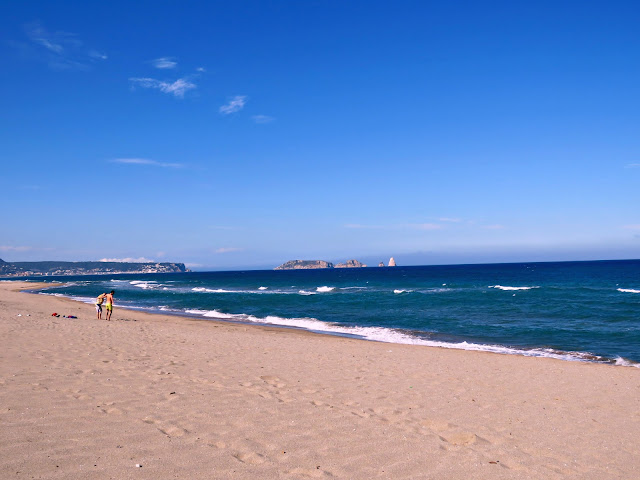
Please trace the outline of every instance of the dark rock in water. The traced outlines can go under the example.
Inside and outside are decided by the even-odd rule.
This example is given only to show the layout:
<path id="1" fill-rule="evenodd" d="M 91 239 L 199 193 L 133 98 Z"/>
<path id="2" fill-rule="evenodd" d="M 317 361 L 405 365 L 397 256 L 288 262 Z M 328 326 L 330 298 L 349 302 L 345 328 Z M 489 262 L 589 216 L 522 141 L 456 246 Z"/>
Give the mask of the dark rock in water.
<path id="1" fill-rule="evenodd" d="M 385 266 L 384 262 L 380 262 L 378 265 L 378 267 L 385 267 Z"/>

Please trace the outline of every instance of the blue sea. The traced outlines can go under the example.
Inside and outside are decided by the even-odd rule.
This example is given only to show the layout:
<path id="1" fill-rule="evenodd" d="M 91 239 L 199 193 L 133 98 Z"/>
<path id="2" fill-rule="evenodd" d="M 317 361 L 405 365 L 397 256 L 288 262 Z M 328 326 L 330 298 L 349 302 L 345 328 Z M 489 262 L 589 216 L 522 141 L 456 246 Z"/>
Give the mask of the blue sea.
<path id="1" fill-rule="evenodd" d="M 433 266 L 275 271 L 240 271 L 161 274 L 61 277 L 45 277 L 49 280 L 63 281 L 63 286 L 45 289 L 42 293 L 68 296 L 91 304 L 102 291 L 116 290 L 115 319 L 124 314 L 116 307 L 122 307 L 244 323 L 298 328 L 335 335 L 352 336 L 375 341 L 432 346 L 633 366 L 640 367 L 640 260 L 616 261 Z"/>

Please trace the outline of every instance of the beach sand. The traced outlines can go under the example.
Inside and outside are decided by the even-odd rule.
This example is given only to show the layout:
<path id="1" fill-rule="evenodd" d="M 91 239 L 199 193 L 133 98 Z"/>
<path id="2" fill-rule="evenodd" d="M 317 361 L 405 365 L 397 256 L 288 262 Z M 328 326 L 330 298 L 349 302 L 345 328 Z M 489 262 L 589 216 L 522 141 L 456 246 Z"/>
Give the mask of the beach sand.
<path id="1" fill-rule="evenodd" d="M 364 341 L 286 329 L 206 321 L 125 310 L 116 305 L 111 323 L 97 320 L 93 306 L 61 298 L 17 292 L 18 288 L 33 288 L 33 284 L 0 281 L 0 478 L 93 479 L 292 479 L 323 478 L 358 479 L 640 479 L 640 369 L 634 368 Z M 52 312 L 79 317 L 75 319 L 51 316 Z"/>

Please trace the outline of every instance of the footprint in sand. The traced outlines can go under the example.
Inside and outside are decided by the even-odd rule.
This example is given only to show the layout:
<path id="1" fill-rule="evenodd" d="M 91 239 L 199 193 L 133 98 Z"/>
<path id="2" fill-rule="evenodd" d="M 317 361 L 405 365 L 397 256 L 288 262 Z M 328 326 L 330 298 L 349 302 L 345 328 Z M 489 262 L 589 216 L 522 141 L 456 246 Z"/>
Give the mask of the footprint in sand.
<path id="1" fill-rule="evenodd" d="M 242 463 L 254 465 L 258 465 L 264 463 L 265 459 L 264 455 L 259 454 L 255 452 L 241 452 L 231 455 L 235 458 Z"/>
<path id="2" fill-rule="evenodd" d="M 447 433 L 438 437 L 443 441 L 456 446 L 466 446 L 474 444 L 486 444 L 491 443 L 473 433 L 469 432 L 454 432 L 450 433 Z"/>
<path id="3" fill-rule="evenodd" d="M 320 469 L 320 465 L 315 467 L 317 468 L 313 469 L 295 468 L 289 471 L 285 472 L 288 476 L 292 476 L 296 478 L 330 478 L 335 476 L 328 471 Z"/>

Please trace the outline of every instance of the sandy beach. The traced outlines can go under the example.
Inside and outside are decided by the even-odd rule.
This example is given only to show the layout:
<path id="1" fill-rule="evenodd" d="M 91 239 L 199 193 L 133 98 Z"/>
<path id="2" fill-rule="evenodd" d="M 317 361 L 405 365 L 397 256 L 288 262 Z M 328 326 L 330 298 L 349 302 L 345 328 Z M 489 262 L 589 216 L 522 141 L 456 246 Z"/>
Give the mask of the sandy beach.
<path id="1" fill-rule="evenodd" d="M 0 478 L 93 479 L 280 479 L 329 478 L 354 479 L 640 479 L 640 369 L 634 368 L 365 341 L 293 330 L 189 319 L 114 308 L 113 322 L 97 321 L 93 306 L 61 298 L 18 292 L 35 284 L 0 282 Z M 51 317 L 52 312 L 79 318 Z"/>

